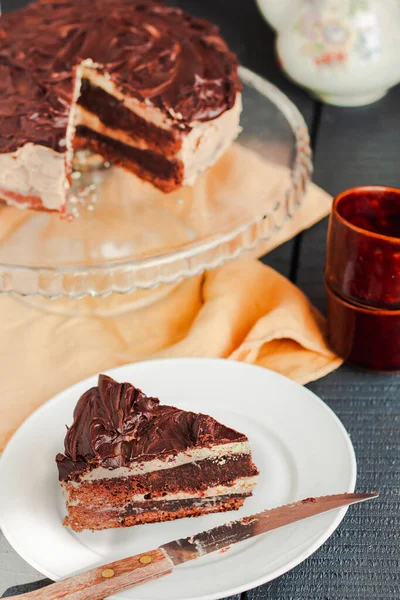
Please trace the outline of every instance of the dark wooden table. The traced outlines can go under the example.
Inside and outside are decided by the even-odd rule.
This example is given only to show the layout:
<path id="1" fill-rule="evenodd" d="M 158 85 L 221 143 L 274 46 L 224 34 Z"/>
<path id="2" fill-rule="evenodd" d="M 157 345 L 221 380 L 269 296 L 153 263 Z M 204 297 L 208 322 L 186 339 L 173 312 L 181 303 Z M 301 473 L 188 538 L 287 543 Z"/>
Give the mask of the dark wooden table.
<path id="1" fill-rule="evenodd" d="M 270 583 L 242 594 L 242 600 L 399 600 L 400 593 L 400 376 L 367 373 L 343 367 L 337 371 L 309 386 L 335 411 L 351 435 L 358 461 L 358 489 L 363 490 L 379 490 L 381 495 L 378 500 L 350 511 L 339 528 L 320 550 L 292 571 Z M 274 56 L 274 35 L 261 17 L 253 0 L 177 0 L 176 4 L 219 24 L 225 37 L 244 65 L 271 80 L 294 101 L 304 116 L 310 129 L 314 155 L 314 181 L 333 195 L 346 188 L 361 184 L 386 184 L 400 187 L 400 86 L 392 90 L 386 98 L 368 107 L 353 109 L 336 108 L 320 104 L 287 80 L 280 70 Z M 325 220 L 268 255 L 263 260 L 296 283 L 319 309 L 326 310 L 322 282 L 327 224 Z M 29 574 L 37 580 L 41 576 L 30 569 L 25 570 L 20 558 L 14 570 L 10 565 L 13 551 L 4 543 L 3 554 L 8 585 L 15 584 L 17 588 L 8 590 L 7 594 L 20 593 L 38 586 L 37 582 L 28 587 L 19 585 L 26 582 Z M 24 0 L 3 0 L 3 10 L 9 10 L 25 4 Z M 4 568 L 0 572 L 0 594 L 4 589 L 1 582 Z M 10 574 L 16 578 L 10 583 Z"/>

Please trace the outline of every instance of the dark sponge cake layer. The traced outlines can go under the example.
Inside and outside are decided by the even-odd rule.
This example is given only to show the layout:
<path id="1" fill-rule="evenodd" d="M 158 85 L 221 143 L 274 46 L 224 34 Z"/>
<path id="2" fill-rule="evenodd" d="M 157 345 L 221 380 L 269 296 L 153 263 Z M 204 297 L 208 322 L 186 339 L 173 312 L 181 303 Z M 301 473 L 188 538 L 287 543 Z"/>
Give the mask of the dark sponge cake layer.
<path id="1" fill-rule="evenodd" d="M 165 156 L 169 156 L 173 157 L 179 150 L 182 143 L 180 138 L 175 134 L 175 130 L 169 130 L 161 128 L 147 121 L 133 112 L 125 106 L 123 102 L 111 95 L 101 88 L 92 84 L 88 79 L 83 78 L 81 85 L 81 93 L 78 99 L 77 104 L 97 116 L 105 126 L 113 129 L 122 131 L 130 136 L 133 141 L 144 140 L 148 149 L 160 153 L 161 150 Z"/>
<path id="2" fill-rule="evenodd" d="M 126 144 L 104 135 L 97 133 L 85 126 L 78 126 L 75 131 L 74 146 L 74 150 L 84 149 L 88 149 L 103 156 L 105 160 L 112 162 L 112 163 L 136 174 L 142 179 L 151 183 L 166 193 L 173 191 L 182 185 L 184 174 L 183 164 L 179 161 L 175 160 L 169 160 L 162 154 L 157 153 L 150 150 L 143 150 Z"/>
<path id="3" fill-rule="evenodd" d="M 169 521 L 189 517 L 196 517 L 211 513 L 238 510 L 243 504 L 245 499 L 249 494 L 236 494 L 209 498 L 182 500 L 176 500 L 152 502 L 151 504 L 139 503 L 129 505 L 119 513 L 109 509 L 93 509 L 79 506 L 71 507 L 68 515 L 64 520 L 63 524 L 78 532 L 85 529 L 98 530 L 113 528 L 127 527 L 142 524 Z"/>

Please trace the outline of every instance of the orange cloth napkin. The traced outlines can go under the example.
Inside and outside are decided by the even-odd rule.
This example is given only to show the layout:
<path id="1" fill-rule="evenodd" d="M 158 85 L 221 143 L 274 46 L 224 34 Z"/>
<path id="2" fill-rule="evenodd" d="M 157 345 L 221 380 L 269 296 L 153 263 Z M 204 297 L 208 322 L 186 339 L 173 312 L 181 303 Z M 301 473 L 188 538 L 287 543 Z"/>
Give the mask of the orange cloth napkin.
<path id="1" fill-rule="evenodd" d="M 0 298 L 0 356 L 2 391 L 0 402 L 0 450 L 25 418 L 35 409 L 62 389 L 85 377 L 122 364 L 154 357 L 215 356 L 252 363 L 278 371 L 303 384 L 326 374 L 341 365 L 341 360 L 330 351 L 324 339 L 325 320 L 309 302 L 302 292 L 281 275 L 254 259 L 254 255 L 261 255 L 325 216 L 330 210 L 330 197 L 312 184 L 303 205 L 278 235 L 249 254 L 216 270 L 185 281 L 166 292 L 163 298 L 137 310 L 125 311 L 127 296 L 114 296 L 104 300 L 85 299 L 78 301 L 81 314 L 68 314 L 70 306 L 67 300 L 35 302 L 5 295 Z M 100 316 L 96 313 L 106 308 L 113 311 L 113 316 Z M 45 311 L 49 303 L 54 312 Z"/>

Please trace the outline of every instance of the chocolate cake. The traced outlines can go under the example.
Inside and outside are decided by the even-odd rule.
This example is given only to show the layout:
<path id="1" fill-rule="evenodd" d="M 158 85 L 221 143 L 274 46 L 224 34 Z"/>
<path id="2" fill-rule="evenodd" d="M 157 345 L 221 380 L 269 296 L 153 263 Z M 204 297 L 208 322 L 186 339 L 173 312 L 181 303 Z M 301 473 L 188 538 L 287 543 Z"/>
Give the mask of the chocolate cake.
<path id="1" fill-rule="evenodd" d="M 56 458 L 60 481 L 66 495 L 67 515 L 63 523 L 76 531 L 123 527 L 144 523 L 174 520 L 180 518 L 238 509 L 251 493 L 257 481 L 258 471 L 252 460 L 251 450 L 245 435 L 227 427 L 207 415 L 184 411 L 172 406 L 161 405 L 158 399 L 149 397 L 129 383 L 118 383 L 108 376 L 99 375 L 98 385 L 81 396 L 75 409 L 73 423 L 66 433 L 64 454 L 58 454 Z"/>
<path id="2" fill-rule="evenodd" d="M 0 22 L 0 198 L 13 205 L 41 210 L 65 211 L 67 190 L 70 179 L 73 150 L 88 149 L 101 154 L 104 158 L 133 172 L 168 193 L 182 185 L 192 185 L 200 173 L 216 162 L 238 134 L 241 99 L 237 60 L 220 36 L 218 28 L 205 20 L 193 17 L 180 9 L 169 7 L 157 0 L 39 0 L 23 9 L 1 16 Z"/>

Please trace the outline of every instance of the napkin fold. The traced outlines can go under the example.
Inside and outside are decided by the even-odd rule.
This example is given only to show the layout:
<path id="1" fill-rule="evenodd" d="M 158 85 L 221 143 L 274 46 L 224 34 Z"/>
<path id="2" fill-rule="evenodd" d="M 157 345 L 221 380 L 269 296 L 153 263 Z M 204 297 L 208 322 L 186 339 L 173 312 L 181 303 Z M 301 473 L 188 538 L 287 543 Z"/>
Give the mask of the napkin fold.
<path id="1" fill-rule="evenodd" d="M 301 208 L 278 234 L 252 252 L 235 261 L 169 288 L 165 287 L 156 292 L 160 298 L 142 297 L 143 306 L 134 310 L 128 310 L 129 297 L 115 295 L 107 299 L 85 298 L 72 305 L 66 300 L 38 302 L 6 295 L 0 297 L 0 357 L 2 388 L 0 400 L 0 451 L 25 418 L 34 410 L 59 391 L 83 378 L 119 365 L 150 358 L 196 356 L 219 357 L 251 363 L 275 370 L 303 384 L 323 376 L 338 367 L 342 362 L 328 347 L 325 340 L 325 320 L 300 290 L 280 274 L 256 260 L 255 256 L 263 254 L 328 214 L 331 200 L 327 194 L 312 184 Z"/>
<path id="2" fill-rule="evenodd" d="M 311 304 L 301 291 L 279 273 L 257 261 L 242 259 L 206 274 L 201 285 L 202 300 L 200 310 L 180 340 L 155 353 L 154 357 L 168 357 L 191 356 L 221 357 L 251 363 L 277 371 L 303 384 L 323 376 L 341 364 L 341 360 L 328 348 L 325 339 L 325 319 Z"/>

